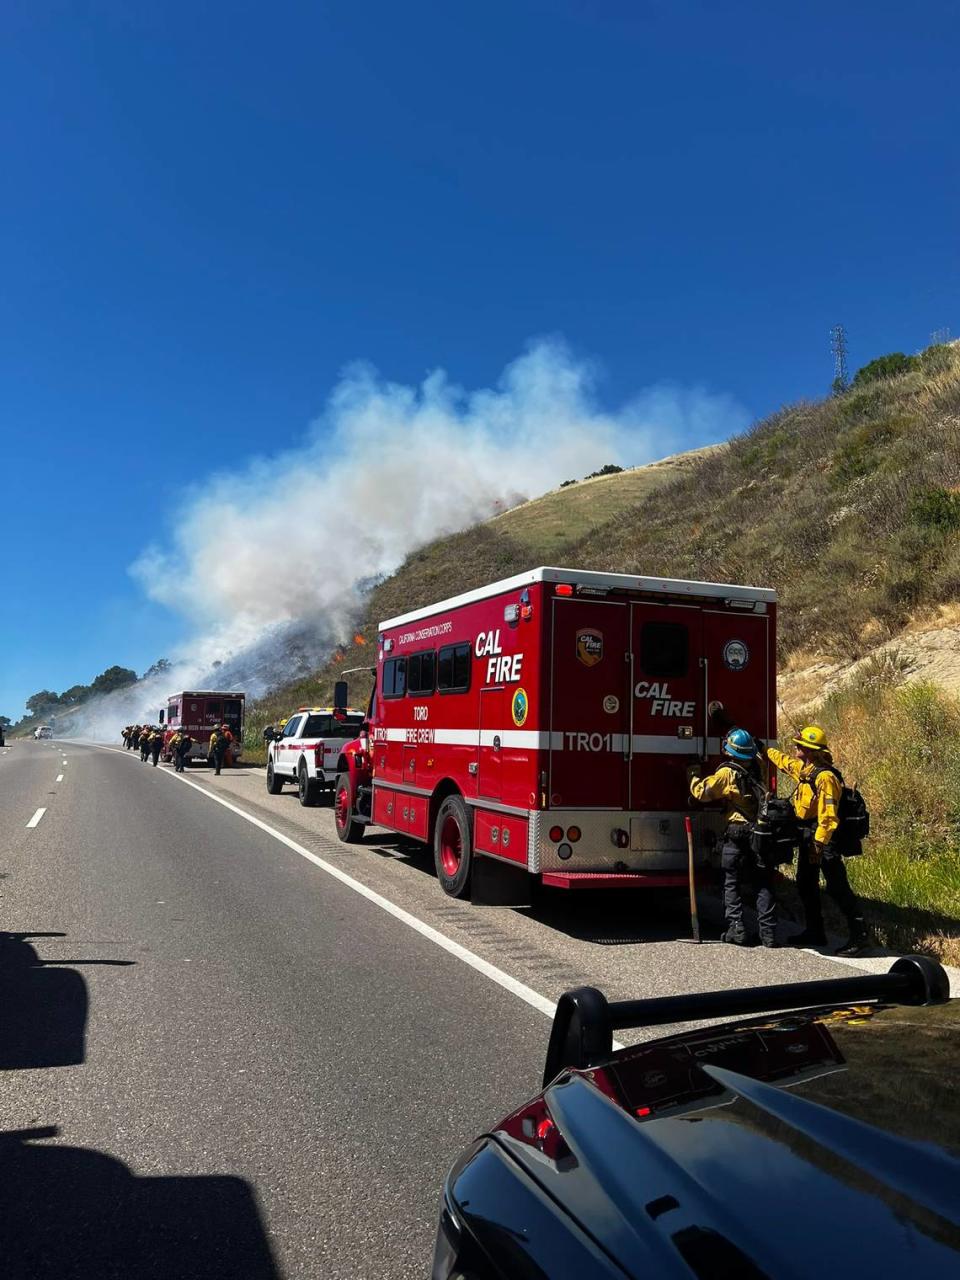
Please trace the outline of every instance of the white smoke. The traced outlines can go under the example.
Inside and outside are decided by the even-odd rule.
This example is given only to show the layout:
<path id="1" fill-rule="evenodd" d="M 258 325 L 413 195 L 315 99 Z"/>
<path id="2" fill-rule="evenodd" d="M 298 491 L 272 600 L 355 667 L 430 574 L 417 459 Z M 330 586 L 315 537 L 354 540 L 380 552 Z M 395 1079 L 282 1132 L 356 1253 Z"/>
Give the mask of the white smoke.
<path id="1" fill-rule="evenodd" d="M 611 461 L 630 467 L 744 430 L 750 415 L 730 397 L 697 390 L 655 385 L 612 413 L 599 408 L 595 397 L 596 369 L 557 340 L 540 340 L 507 366 L 494 388 L 468 392 L 435 370 L 417 387 L 387 382 L 367 363 L 348 367 L 301 446 L 273 458 L 260 458 L 239 471 L 221 473 L 189 495 L 173 518 L 168 545 L 148 548 L 131 569 L 150 597 L 189 617 L 196 629 L 189 660 L 162 678 L 163 692 L 215 679 L 219 688 L 229 672 L 253 693 L 297 673 L 289 668 L 291 646 L 306 665 L 349 635 L 366 587 L 396 569 L 413 549 L 441 535 L 467 528 L 524 498 L 536 496 Z M 215 658 L 225 665 L 211 675 Z"/>

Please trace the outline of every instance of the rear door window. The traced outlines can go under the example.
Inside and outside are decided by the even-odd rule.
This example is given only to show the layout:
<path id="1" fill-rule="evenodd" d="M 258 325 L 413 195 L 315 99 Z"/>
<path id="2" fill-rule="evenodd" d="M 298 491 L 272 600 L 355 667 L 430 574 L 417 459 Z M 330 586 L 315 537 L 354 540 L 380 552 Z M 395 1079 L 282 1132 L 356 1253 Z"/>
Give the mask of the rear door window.
<path id="1" fill-rule="evenodd" d="M 686 625 L 673 622 L 644 622 L 641 629 L 640 646 L 640 665 L 645 676 L 657 679 L 679 678 L 687 675 L 689 664 L 689 631 Z"/>

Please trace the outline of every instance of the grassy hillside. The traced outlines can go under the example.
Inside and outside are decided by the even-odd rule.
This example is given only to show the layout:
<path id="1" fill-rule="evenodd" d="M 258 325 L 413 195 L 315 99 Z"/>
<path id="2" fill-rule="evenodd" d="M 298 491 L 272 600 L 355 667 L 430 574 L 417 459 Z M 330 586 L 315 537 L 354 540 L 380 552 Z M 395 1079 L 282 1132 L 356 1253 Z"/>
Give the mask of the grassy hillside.
<path id="1" fill-rule="evenodd" d="M 645 466 L 633 468 L 611 475 L 593 477 L 560 488 L 498 516 L 490 523 L 496 532 L 527 548 L 537 563 L 554 563 L 566 548 L 589 536 L 592 530 L 634 507 L 647 496 L 696 469 L 705 457 L 724 449 L 724 444 L 689 451 Z"/>
<path id="2" fill-rule="evenodd" d="M 915 371 L 855 388 L 840 397 L 782 410 L 705 461 L 696 472 L 649 496 L 638 508 L 620 514 L 575 549 L 578 560 L 605 569 L 774 585 L 781 598 L 780 654 L 802 647 L 817 653 L 854 659 L 895 633 L 914 612 L 957 597 L 960 586 L 960 349 L 937 347 L 925 355 Z"/>

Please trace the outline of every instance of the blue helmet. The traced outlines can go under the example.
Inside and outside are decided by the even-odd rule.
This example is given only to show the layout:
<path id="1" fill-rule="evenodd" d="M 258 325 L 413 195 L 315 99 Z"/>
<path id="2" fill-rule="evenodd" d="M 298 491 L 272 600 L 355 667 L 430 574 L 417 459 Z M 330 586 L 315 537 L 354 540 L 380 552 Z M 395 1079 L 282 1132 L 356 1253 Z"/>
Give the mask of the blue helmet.
<path id="1" fill-rule="evenodd" d="M 727 735 L 722 745 L 724 753 L 736 759 L 745 761 L 753 759 L 757 753 L 757 744 L 749 732 L 741 728 L 733 728 Z"/>

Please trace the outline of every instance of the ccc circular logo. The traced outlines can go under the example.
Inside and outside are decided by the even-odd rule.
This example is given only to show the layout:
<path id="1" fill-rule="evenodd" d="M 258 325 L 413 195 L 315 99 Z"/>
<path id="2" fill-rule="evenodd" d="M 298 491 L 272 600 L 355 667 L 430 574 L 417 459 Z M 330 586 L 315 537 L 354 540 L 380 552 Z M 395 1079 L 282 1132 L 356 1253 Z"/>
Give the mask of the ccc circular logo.
<path id="1" fill-rule="evenodd" d="M 735 639 L 727 642 L 723 650 L 723 661 L 726 667 L 733 671 L 741 671 L 747 666 L 749 659 L 749 650 L 747 645 L 742 641 Z"/>
<path id="2" fill-rule="evenodd" d="M 522 688 L 518 688 L 514 693 L 511 706 L 512 716 L 513 721 L 516 726 L 522 727 L 527 718 L 529 707 L 528 697 L 526 691 Z"/>

